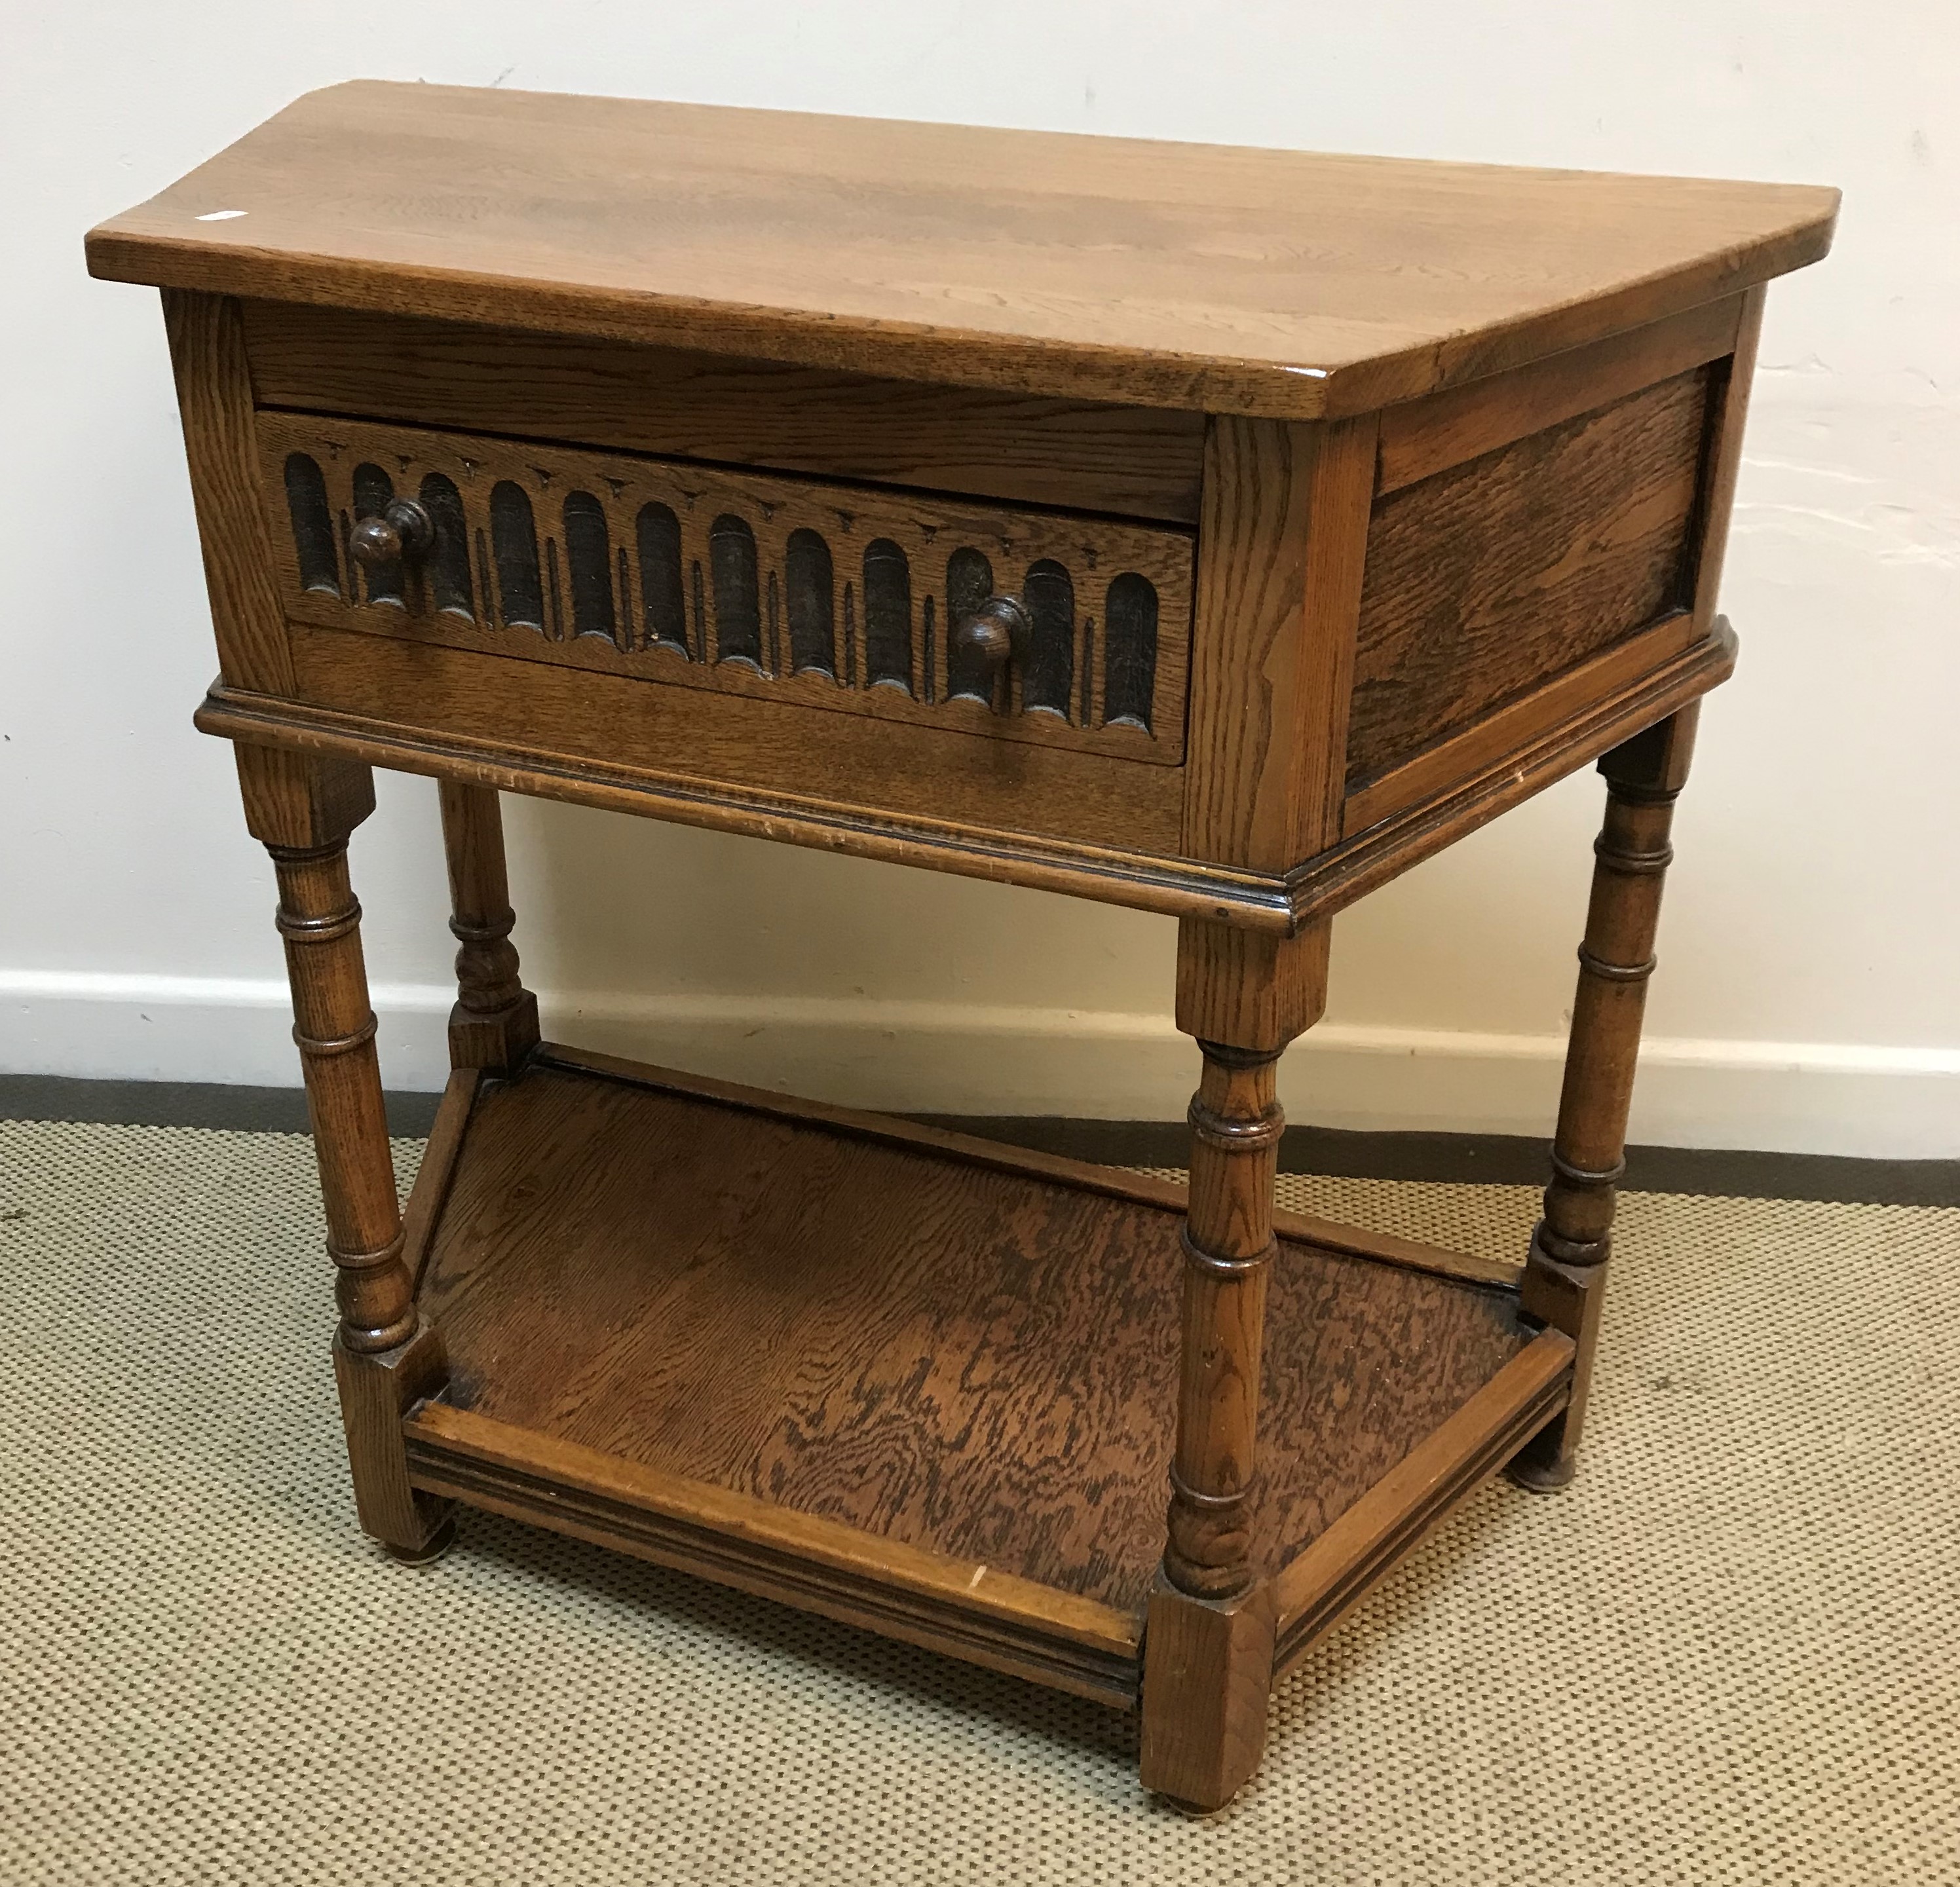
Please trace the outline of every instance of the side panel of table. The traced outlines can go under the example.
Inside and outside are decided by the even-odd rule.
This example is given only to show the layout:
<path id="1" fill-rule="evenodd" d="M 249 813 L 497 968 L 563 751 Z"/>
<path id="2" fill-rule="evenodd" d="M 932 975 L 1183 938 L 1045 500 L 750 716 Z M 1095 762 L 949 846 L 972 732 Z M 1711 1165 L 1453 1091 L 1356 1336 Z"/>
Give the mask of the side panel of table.
<path id="1" fill-rule="evenodd" d="M 1354 428 L 1214 418 L 1208 454 L 1183 845 L 1186 854 L 1283 875 L 1296 923 L 1328 914 L 1699 696 L 1732 667 L 1733 638 L 1713 609 L 1762 304 L 1755 291 L 1369 418 L 1365 485 L 1358 490 Z"/>

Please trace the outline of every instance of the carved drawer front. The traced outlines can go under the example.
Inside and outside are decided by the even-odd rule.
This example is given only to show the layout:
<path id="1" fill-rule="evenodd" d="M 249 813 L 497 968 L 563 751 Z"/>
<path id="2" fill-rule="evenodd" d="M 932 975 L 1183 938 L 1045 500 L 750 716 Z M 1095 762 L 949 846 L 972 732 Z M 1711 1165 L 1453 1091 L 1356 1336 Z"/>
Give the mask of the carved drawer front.
<path id="1" fill-rule="evenodd" d="M 1182 761 L 1192 607 L 1192 538 L 1178 530 L 701 465 L 265 410 L 257 418 L 265 488 L 287 613 L 295 621 L 983 735 L 1169 764 Z"/>

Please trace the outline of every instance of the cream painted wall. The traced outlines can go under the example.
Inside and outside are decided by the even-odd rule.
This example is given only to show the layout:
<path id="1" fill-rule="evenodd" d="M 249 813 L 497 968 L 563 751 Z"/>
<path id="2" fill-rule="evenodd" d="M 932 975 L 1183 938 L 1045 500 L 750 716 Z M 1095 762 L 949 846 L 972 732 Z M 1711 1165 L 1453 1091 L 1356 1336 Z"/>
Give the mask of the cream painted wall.
<path id="1" fill-rule="evenodd" d="M 1739 677 L 1710 703 L 1698 772 L 1683 806 L 1635 1131 L 1654 1141 L 1904 1154 L 1960 1154 L 1960 891 L 1955 877 L 1960 517 L 1960 16 L 1948 0 L 1889 0 L 1855 10 L 1809 0 L 1515 0 L 1472 8 L 1428 0 L 1333 5 L 901 4 L 427 4 L 373 15 L 253 0 L 78 0 L 8 19 L 1 127 L 10 280 L 0 303 L 0 1068 L 243 1081 L 293 1080 L 266 867 L 241 831 L 226 750 L 191 732 L 188 714 L 213 666 L 159 320 L 150 292 L 86 279 L 79 239 L 91 222 L 151 193 L 305 89 L 362 75 L 1345 150 L 1835 183 L 1847 197 L 1836 255 L 1773 293 L 1723 601 L 1745 638 Z M 1172 926 L 1066 900 L 536 803 L 509 807 L 521 944 L 556 1032 L 705 1068 L 876 1105 L 1169 1117 L 1181 1111 L 1194 1059 L 1168 1025 Z M 1549 1117 L 1598 800 L 1591 777 L 1570 781 L 1358 908 L 1338 925 L 1330 1018 L 1286 1064 L 1289 1111 L 1328 1122 L 1540 1131 Z M 387 779 L 355 852 L 391 1081 L 436 1084 L 447 961 L 431 786 Z"/>

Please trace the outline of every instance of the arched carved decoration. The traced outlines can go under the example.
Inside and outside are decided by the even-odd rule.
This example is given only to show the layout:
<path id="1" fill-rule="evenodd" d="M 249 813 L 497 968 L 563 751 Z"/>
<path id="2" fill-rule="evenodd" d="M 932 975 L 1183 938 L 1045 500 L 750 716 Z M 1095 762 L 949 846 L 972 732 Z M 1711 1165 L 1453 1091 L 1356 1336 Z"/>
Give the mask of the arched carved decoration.
<path id="1" fill-rule="evenodd" d="M 639 560 L 644 639 L 648 644 L 674 648 L 686 656 L 691 653 L 687 625 L 681 530 L 676 513 L 667 504 L 651 501 L 642 505 L 637 514 L 635 532 Z"/>
<path id="2" fill-rule="evenodd" d="M 790 533 L 786 547 L 785 575 L 792 673 L 818 672 L 835 679 L 837 664 L 835 635 L 835 582 L 832 558 L 828 545 L 819 533 L 801 527 Z"/>
<path id="3" fill-rule="evenodd" d="M 604 508 L 597 498 L 587 491 L 574 490 L 564 499 L 562 514 L 574 635 L 617 641 L 617 628 L 608 527 Z"/>
<path id="4" fill-rule="evenodd" d="M 506 479 L 496 484 L 490 498 L 492 547 L 501 616 L 504 625 L 543 632 L 544 619 L 538 544 L 531 500 L 520 485 Z"/>
<path id="5" fill-rule="evenodd" d="M 1022 601 L 1029 620 L 1029 648 L 1023 668 L 1023 704 L 1024 710 L 1052 712 L 1066 720 L 1069 716 L 1074 663 L 1074 604 L 1073 584 L 1068 570 L 1057 561 L 1043 558 L 1029 567 Z"/>
<path id="6" fill-rule="evenodd" d="M 431 520 L 432 538 L 425 562 L 434 607 L 474 620 L 476 612 L 471 571 L 467 522 L 459 489 L 450 479 L 438 472 L 425 476 L 419 487 L 419 500 Z"/>
<path id="7" fill-rule="evenodd" d="M 909 564 L 904 549 L 891 539 L 880 537 L 867 544 L 864 554 L 865 671 L 870 686 L 890 685 L 912 692 L 912 597 Z"/>
<path id="8" fill-rule="evenodd" d="M 337 597 L 342 593 L 338 555 L 331 509 L 323 473 L 317 460 L 309 454 L 294 451 L 285 458 L 284 482 L 302 588 Z"/>
<path id="9" fill-rule="evenodd" d="M 1109 585 L 1106 606 L 1106 677 L 1102 719 L 1105 725 L 1124 724 L 1150 730 L 1155 688 L 1160 599 L 1154 585 L 1138 573 L 1128 571 L 1116 576 Z"/>
<path id="10" fill-rule="evenodd" d="M 715 657 L 719 661 L 740 660 L 761 670 L 761 626 L 756 543 L 752 530 L 745 520 L 730 513 L 716 517 L 708 534 L 714 611 Z"/>

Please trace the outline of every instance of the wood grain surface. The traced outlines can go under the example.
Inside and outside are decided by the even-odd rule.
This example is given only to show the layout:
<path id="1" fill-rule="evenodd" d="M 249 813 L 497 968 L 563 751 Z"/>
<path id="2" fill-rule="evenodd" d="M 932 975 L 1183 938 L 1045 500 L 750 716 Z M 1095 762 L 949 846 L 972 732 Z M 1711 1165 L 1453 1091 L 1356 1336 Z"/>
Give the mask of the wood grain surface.
<path id="1" fill-rule="evenodd" d="M 554 1066 L 724 1102 L 784 1119 L 812 1124 L 902 1148 L 915 1149 L 992 1172 L 1052 1181 L 1070 1189 L 1184 1214 L 1188 1195 L 1187 1186 L 1145 1171 L 1102 1165 L 888 1115 L 763 1090 L 695 1074 L 680 1074 L 594 1051 L 552 1042 L 544 1052 Z M 1493 1261 L 1274 1206 L 1273 1227 L 1281 1239 L 1382 1263 L 1516 1290 L 1521 1271 L 1518 1263 Z M 1318 959 L 1317 940 L 1307 940 L 1303 950 Z"/>
<path id="2" fill-rule="evenodd" d="M 1135 1707 L 1138 1688 L 1139 1620 L 1102 1605 L 982 1565 L 869 1535 L 854 1528 L 487 1418 L 433 1400 L 412 1411 L 402 1427 L 415 1486 L 888 1635 L 1125 1709 Z"/>
<path id="3" fill-rule="evenodd" d="M 1177 1419 L 1162 1573 L 1179 1590 L 1208 1600 L 1227 1600 L 1254 1587 L 1267 1565 L 1257 1531 L 1260 1513 L 1257 1436 L 1265 1308 L 1278 1245 L 1271 1221 L 1277 1149 L 1285 1125 L 1274 1087 L 1278 1051 L 1237 1051 L 1204 1042 L 1201 1084 L 1190 1105 L 1191 1143 L 1187 1220 L 1180 1239 L 1184 1260 Z"/>
<path id="4" fill-rule="evenodd" d="M 1736 663 L 1737 640 L 1726 618 L 1717 617 L 1708 635 L 1570 713 L 1548 733 L 1537 730 L 1527 710 L 1516 727 L 1507 713 L 1494 715 L 1459 753 L 1471 767 L 1452 785 L 1381 817 L 1319 858 L 1286 876 L 1290 901 L 1297 924 L 1333 913 L 1694 700 L 1727 679 Z"/>
<path id="5" fill-rule="evenodd" d="M 469 679 L 425 676 L 426 658 L 446 651 L 402 650 L 377 638 L 332 637 L 364 653 L 321 651 L 305 686 L 326 705 L 301 706 L 215 686 L 195 718 L 203 731 L 301 756 L 321 756 L 1056 892 L 1142 909 L 1287 935 L 1341 908 L 1720 683 L 1733 670 L 1737 643 L 1725 619 L 1717 618 L 1709 636 L 1544 730 L 1502 714 L 1487 724 L 1493 738 L 1466 743 L 1457 781 L 1389 812 L 1319 857 L 1286 873 L 1253 873 L 1184 860 L 1175 853 L 1176 801 L 1158 804 L 1141 791 L 1145 779 L 1176 785 L 1175 769 L 1125 768 L 1127 797 L 1081 799 L 1040 791 L 1010 793 L 991 804 L 1058 810 L 1076 832 L 1110 834 L 1102 839 L 956 824 L 922 812 L 879 807 L 861 775 L 813 753 L 818 780 L 842 780 L 871 810 L 806 797 L 811 768 L 771 784 L 751 779 L 735 788 L 660 769 L 671 755 L 637 740 L 632 721 L 600 717 L 618 730 L 627 759 L 606 752 L 574 702 L 539 715 L 533 693 L 521 743 L 503 731 L 523 718 L 514 693 L 501 712 L 492 663 Z M 431 710 L 445 725 L 405 725 L 396 716 L 433 680 Z M 1096 768 L 1118 764 L 999 743 L 996 752 Z M 1036 780 L 1011 775 L 1003 787 L 1034 788 Z M 904 769 L 876 776 L 902 786 Z M 479 686 L 490 696 L 479 714 L 473 699 Z M 1025 811 L 994 814 L 1028 822 Z"/>
<path id="6" fill-rule="evenodd" d="M 482 1069 L 472 1066 L 453 1067 L 439 1103 L 402 1214 L 404 1232 L 402 1259 L 414 1285 L 418 1290 L 432 1231 L 439 1220 L 457 1159 L 484 1074 Z"/>
<path id="7" fill-rule="evenodd" d="M 1388 409 L 1381 416 L 1376 491 L 1383 495 L 1729 355 L 1736 347 L 1748 297 L 1736 294 L 1522 368 Z"/>
<path id="8" fill-rule="evenodd" d="M 1148 1608 L 1139 1743 L 1139 1774 L 1143 1786 L 1188 1812 L 1210 1813 L 1227 1804 L 1255 1771 L 1265 1749 L 1275 1647 L 1275 1593 L 1270 1581 L 1227 1599 L 1201 1599 L 1180 1590 L 1161 1574 Z"/>
<path id="9" fill-rule="evenodd" d="M 377 1026 L 370 999 L 360 934 L 361 907 L 352 889 L 347 854 L 348 835 L 374 804 L 371 782 L 361 769 L 241 745 L 234 749 L 248 829 L 268 848 L 279 889 L 275 922 L 284 943 L 298 1047 L 307 1095 L 344 1344 L 355 1353 L 389 1351 L 409 1340 L 417 1328 L 412 1283 L 402 1259 L 402 1229 L 374 1042 Z"/>
<path id="10" fill-rule="evenodd" d="M 211 616 L 223 676 L 234 686 L 272 694 L 291 692 L 292 668 L 260 494 L 253 396 L 239 305 L 226 297 L 165 291 L 163 304 L 203 561 Z"/>
<path id="11" fill-rule="evenodd" d="M 431 1247 L 422 1301 L 449 1348 L 452 1402 L 495 1420 L 1141 1614 L 1159 1560 L 1176 1391 L 1180 1213 L 888 1143 L 841 1128 L 538 1062 L 479 1098 Z M 1275 1561 L 1296 1553 L 1501 1367 L 1521 1342 L 1510 1293 L 1282 1242 L 1268 1309 L 1260 1535 Z"/>
<path id="12" fill-rule="evenodd" d="M 902 380 L 718 355 L 294 304 L 249 301 L 243 310 L 253 385 L 261 405 L 323 411 L 1052 505 L 1188 524 L 1196 523 L 1204 416 L 1194 412 L 1102 405 Z"/>
<path id="13" fill-rule="evenodd" d="M 215 687 L 196 714 L 196 725 L 206 733 L 304 753 L 335 755 L 383 767 L 752 836 L 1056 892 L 1172 915 L 1201 915 L 1281 933 L 1296 928 L 1285 879 L 1190 863 L 1166 853 L 1126 849 L 1176 824 L 1177 804 L 1160 804 L 1133 778 L 1128 803 L 1111 807 L 1116 835 L 1108 843 L 1026 831 L 1030 804 L 1042 815 L 1053 781 L 1043 768 L 1056 756 L 1001 743 L 998 750 L 1038 756 L 1043 764 L 1010 774 L 1003 787 L 1030 788 L 994 800 L 1023 829 L 1005 831 L 978 822 L 963 826 L 928 813 L 813 800 L 790 784 L 720 784 L 657 770 L 658 760 L 635 765 L 591 751 L 569 713 L 527 728 L 523 742 L 479 727 L 473 715 L 443 728 L 402 724 L 400 698 L 364 659 L 364 681 L 323 660 L 308 686 L 346 707 L 299 705 Z M 1128 771 L 1177 788 L 1175 769 L 1137 768 Z M 841 768 L 819 772 L 818 782 L 854 777 Z M 377 638 L 348 638 L 369 649 L 387 648 Z M 543 743 L 555 738 L 574 749 L 568 754 Z M 459 697 L 445 688 L 438 699 L 455 706 Z"/>
<path id="14" fill-rule="evenodd" d="M 1326 1004 L 1331 926 L 1312 924 L 1287 937 L 1190 918 L 1180 920 L 1174 1011 L 1178 1029 L 1197 1041 L 1278 1052 L 1319 1020 Z"/>
<path id="15" fill-rule="evenodd" d="M 1501 1469 L 1519 1446 L 1555 1417 L 1570 1392 L 1574 1357 L 1573 1341 L 1557 1329 L 1542 1332 L 1481 1389 L 1287 1565 L 1274 1583 L 1280 1633 L 1276 1661 L 1279 1674 L 1293 1666 L 1461 1500 Z"/>
<path id="16" fill-rule="evenodd" d="M 1348 737 L 1347 770 L 1349 791 L 1685 603 L 1707 406 L 1707 374 L 1693 371 L 1409 487 L 1379 501 L 1370 531 Z"/>
<path id="17" fill-rule="evenodd" d="M 494 791 L 446 779 L 438 786 L 451 901 L 450 930 L 459 946 L 455 963 L 459 997 L 449 1021 L 448 1037 L 452 1068 L 508 1074 L 538 1041 L 540 1034 L 536 998 L 521 985 L 519 955 L 509 938 L 516 921 L 509 897 L 500 798 Z"/>
<path id="18" fill-rule="evenodd" d="M 402 1411 L 441 1386 L 447 1371 L 441 1336 L 420 1317 L 394 1176 L 359 930 L 361 909 L 348 882 L 347 838 L 374 807 L 371 775 L 361 766 L 243 745 L 234 749 L 248 830 L 269 849 L 279 886 L 277 924 L 284 941 L 294 1020 L 340 1316 L 332 1351 L 357 1514 L 362 1529 L 398 1556 L 421 1559 L 441 1548 L 448 1525 L 447 1504 L 411 1487 L 400 1427 Z M 451 1125 L 460 1128 L 460 1106 L 450 1109 Z"/>
<path id="19" fill-rule="evenodd" d="M 1208 431 L 1193 629 L 1188 780 L 1183 849 L 1188 856 L 1281 870 L 1319 851 L 1338 832 L 1347 721 L 1374 471 L 1376 437 L 1373 417 L 1316 426 L 1218 417 Z"/>
<path id="20" fill-rule="evenodd" d="M 1649 981 L 1657 966 L 1655 950 L 1675 802 L 1687 780 L 1698 724 L 1698 702 L 1655 724 L 1603 757 L 1599 768 L 1608 787 L 1589 902 L 1544 1214 L 1533 1233 L 1524 1284 L 1525 1303 L 1535 1319 L 1567 1332 L 1577 1344 L 1569 1403 L 1559 1421 L 1539 1437 L 1512 1471 L 1526 1485 L 1550 1490 L 1571 1479 L 1589 1395 Z"/>
<path id="21" fill-rule="evenodd" d="M 862 372 L 1163 406 L 1302 418 L 1363 411 L 1496 371 L 1742 290 L 1824 254 L 1837 211 L 1835 192 L 1808 187 L 1413 162 L 364 81 L 310 94 L 155 198 L 92 232 L 88 263 L 97 275 L 262 298 L 701 348 Z"/>
<path id="22" fill-rule="evenodd" d="M 301 698 L 340 711 L 492 744 L 514 760 L 528 753 L 559 756 L 578 766 L 609 765 L 727 789 L 752 786 L 819 804 L 856 808 L 887 825 L 893 816 L 1175 854 L 1182 789 L 1178 769 L 1104 756 L 819 711 L 795 704 L 704 690 L 651 687 L 633 678 L 295 623 L 292 640 Z"/>
<path id="23" fill-rule="evenodd" d="M 1698 624 L 1706 625 L 1714 620 L 1766 300 L 1766 290 L 1758 287 L 1742 297 L 1735 352 L 1712 373 L 1710 396 L 1712 418 L 1696 536 L 1692 609 Z"/>
<path id="24" fill-rule="evenodd" d="M 1652 680 L 1706 643 L 1708 632 L 1685 609 L 1667 616 L 1552 678 L 1356 788 L 1344 803 L 1343 836 L 1351 838 L 1398 813 L 1429 804 L 1497 759 L 1515 755 Z"/>

